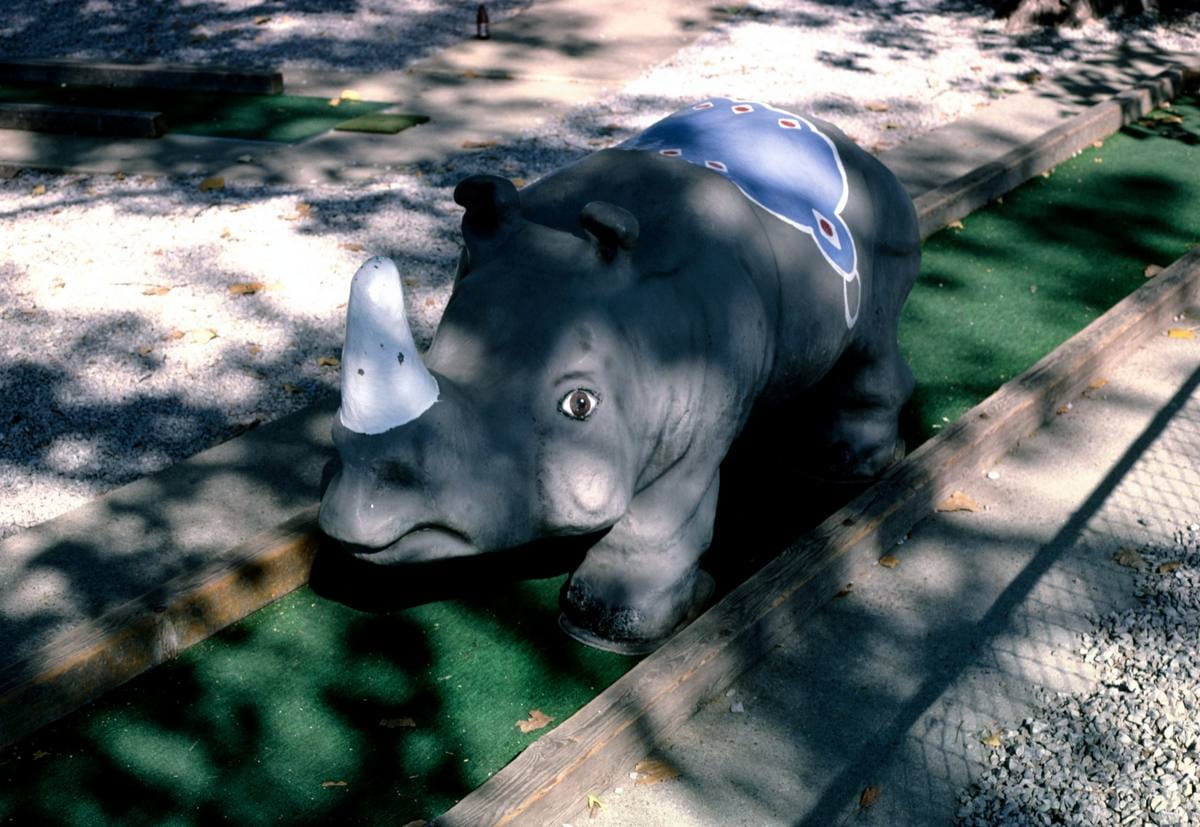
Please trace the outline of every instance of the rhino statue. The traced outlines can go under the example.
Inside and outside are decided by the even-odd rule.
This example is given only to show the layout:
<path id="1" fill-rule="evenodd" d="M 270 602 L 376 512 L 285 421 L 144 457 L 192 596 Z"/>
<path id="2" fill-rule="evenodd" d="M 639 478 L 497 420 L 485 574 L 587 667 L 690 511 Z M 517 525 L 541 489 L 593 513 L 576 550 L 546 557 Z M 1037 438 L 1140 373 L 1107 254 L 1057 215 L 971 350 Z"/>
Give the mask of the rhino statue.
<path id="1" fill-rule="evenodd" d="M 913 203 L 893 174 L 833 126 L 755 102 L 714 98 L 666 118 L 627 142 L 588 156 L 519 191 L 503 177 L 473 176 L 457 185 L 464 249 L 449 302 L 426 355 L 419 354 L 406 320 L 401 276 L 390 259 L 373 257 L 352 278 L 342 365 L 341 404 L 332 429 L 341 464 L 322 496 L 319 526 L 357 558 L 384 565 L 411 564 L 511 549 L 543 538 L 593 534 L 596 538 L 561 590 L 561 624 L 577 640 L 631 654 L 655 649 L 704 601 L 712 583 L 698 565 L 711 540 L 722 460 L 753 414 L 769 408 L 810 424 L 795 436 L 824 475 L 869 480 L 902 455 L 898 414 L 912 393 L 913 378 L 897 347 L 897 318 L 919 268 L 919 236 Z"/>

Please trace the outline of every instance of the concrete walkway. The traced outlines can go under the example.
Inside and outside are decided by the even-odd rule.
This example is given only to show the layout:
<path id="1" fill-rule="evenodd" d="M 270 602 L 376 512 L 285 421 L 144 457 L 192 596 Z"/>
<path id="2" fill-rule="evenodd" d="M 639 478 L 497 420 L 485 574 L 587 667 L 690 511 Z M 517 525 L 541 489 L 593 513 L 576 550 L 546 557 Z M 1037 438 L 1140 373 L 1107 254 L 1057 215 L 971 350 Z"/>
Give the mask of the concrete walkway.
<path id="1" fill-rule="evenodd" d="M 1132 355 L 1101 389 L 1090 391 L 994 467 L 994 472 L 965 489 L 984 511 L 935 515 L 920 523 L 893 553 L 900 561 L 893 569 L 873 564 L 854 573 L 849 594 L 828 604 L 769 658 L 738 679 L 725 696 L 713 700 L 652 753 L 681 772 L 680 778 L 639 786 L 624 769 L 596 794 L 605 806 L 592 818 L 581 812 L 576 825 L 812 825 L 939 825 L 953 822 L 960 792 L 987 767 L 986 737 L 996 730 L 1017 729 L 1036 703 L 1038 691 L 1083 692 L 1096 686 L 1095 670 L 1076 653 L 1093 617 L 1134 604 L 1132 571 L 1111 559 L 1120 546 L 1171 545 L 1174 531 L 1200 518 L 1200 342 L 1157 336 Z M 867 787 L 879 790 L 872 806 L 859 807 Z"/>

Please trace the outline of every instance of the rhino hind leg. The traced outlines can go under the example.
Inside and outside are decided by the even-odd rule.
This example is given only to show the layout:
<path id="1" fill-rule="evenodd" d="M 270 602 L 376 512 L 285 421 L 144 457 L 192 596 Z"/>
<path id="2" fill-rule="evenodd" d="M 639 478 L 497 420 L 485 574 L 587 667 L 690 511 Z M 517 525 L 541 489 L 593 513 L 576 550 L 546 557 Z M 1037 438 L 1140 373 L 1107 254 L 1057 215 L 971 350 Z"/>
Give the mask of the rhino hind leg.
<path id="1" fill-rule="evenodd" d="M 565 584 L 560 595 L 560 625 L 566 633 L 589 646 L 625 654 L 644 654 L 657 648 L 679 628 L 694 619 L 713 594 L 713 579 L 699 567 L 699 560 L 710 544 L 719 484 L 715 475 L 699 497 L 687 497 L 688 486 L 676 486 L 664 478 L 636 497 L 627 514 L 589 552 Z"/>

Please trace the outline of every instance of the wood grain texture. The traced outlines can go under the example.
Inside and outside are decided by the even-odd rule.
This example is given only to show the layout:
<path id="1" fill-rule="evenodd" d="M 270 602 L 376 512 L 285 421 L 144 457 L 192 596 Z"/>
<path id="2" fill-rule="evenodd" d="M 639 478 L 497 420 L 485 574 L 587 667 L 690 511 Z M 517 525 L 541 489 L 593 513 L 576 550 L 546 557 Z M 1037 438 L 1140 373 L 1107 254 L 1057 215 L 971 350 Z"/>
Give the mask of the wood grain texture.
<path id="1" fill-rule="evenodd" d="M 77 135 L 135 138 L 158 138 L 167 132 L 163 113 L 151 111 L 105 109 L 52 104 L 0 103 L 0 129 L 9 129 Z"/>
<path id="2" fill-rule="evenodd" d="M 306 583 L 317 544 L 316 506 L 257 536 L 201 570 L 179 576 L 155 590 L 104 615 L 84 627 L 70 630 L 52 641 L 31 658 L 17 664 L 0 676 L 0 747 L 64 715 L 153 666 L 175 657 L 178 653 Z"/>
<path id="3" fill-rule="evenodd" d="M 1200 300 L 1200 252 L 1197 248 L 963 416 L 892 469 L 880 481 L 770 563 L 575 714 L 434 822 L 440 826 L 554 824 L 577 819 L 589 793 L 601 789 L 648 753 L 701 705 L 715 696 L 834 595 L 853 567 L 874 561 L 929 513 L 950 491 L 977 477 L 1050 417 L 1146 336 L 1163 332 L 1174 315 Z"/>
<path id="4" fill-rule="evenodd" d="M 102 63 L 74 60 L 48 60 L 25 59 L 0 61 L 0 82 L 45 85 L 90 86 L 135 89 L 154 89 L 243 94 L 280 94 L 283 89 L 282 73 L 275 71 L 250 71 L 199 66 L 156 64 L 124 64 Z"/>

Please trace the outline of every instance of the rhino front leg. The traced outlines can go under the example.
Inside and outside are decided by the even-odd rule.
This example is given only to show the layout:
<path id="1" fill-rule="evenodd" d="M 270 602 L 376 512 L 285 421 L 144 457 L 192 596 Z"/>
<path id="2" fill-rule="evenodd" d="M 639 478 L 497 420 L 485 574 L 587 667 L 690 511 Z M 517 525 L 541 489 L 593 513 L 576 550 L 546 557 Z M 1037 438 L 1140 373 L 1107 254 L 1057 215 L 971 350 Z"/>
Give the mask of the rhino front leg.
<path id="1" fill-rule="evenodd" d="M 590 551 L 565 584 L 560 596 L 561 626 L 571 636 L 590 646 L 626 654 L 642 654 L 654 650 L 707 601 L 713 590 L 712 578 L 699 568 L 699 559 L 711 542 L 719 479 L 715 473 L 706 485 L 680 485 L 668 474 L 635 497 L 625 515 Z"/>

